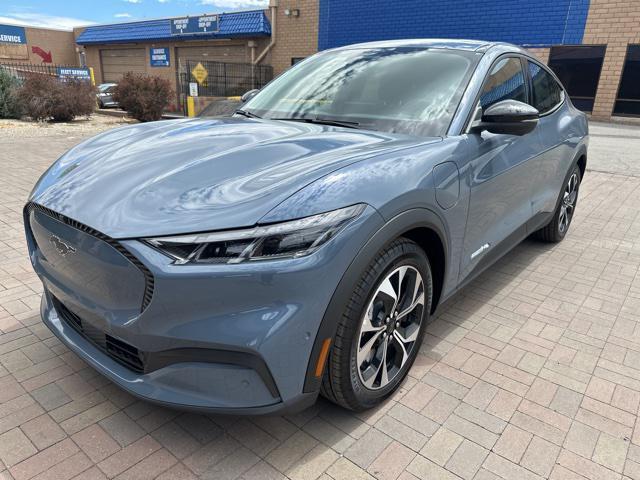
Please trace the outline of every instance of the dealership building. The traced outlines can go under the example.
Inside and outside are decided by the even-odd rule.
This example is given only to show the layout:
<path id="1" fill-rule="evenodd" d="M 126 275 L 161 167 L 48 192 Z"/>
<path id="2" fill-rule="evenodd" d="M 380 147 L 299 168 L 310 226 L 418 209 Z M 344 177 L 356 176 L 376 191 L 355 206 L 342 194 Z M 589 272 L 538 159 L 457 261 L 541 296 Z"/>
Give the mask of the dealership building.
<path id="1" fill-rule="evenodd" d="M 296 62 L 320 50 L 366 41 L 423 37 L 479 39 L 510 42 L 526 47 L 556 71 L 576 105 L 596 118 L 606 119 L 612 116 L 640 117 L 640 1 L 635 0 L 405 0 L 271 0 L 269 6 L 262 10 L 159 19 L 85 27 L 74 30 L 71 40 L 52 40 L 48 45 L 93 68 L 97 82 L 117 82 L 124 72 L 130 71 L 163 76 L 171 82 L 178 94 L 173 106 L 181 109 L 181 98 L 194 92 L 202 100 L 253 86 L 258 87 Z M 72 41 L 73 45 L 59 46 L 60 41 Z M 4 44 L 0 35 L 0 64 Z"/>

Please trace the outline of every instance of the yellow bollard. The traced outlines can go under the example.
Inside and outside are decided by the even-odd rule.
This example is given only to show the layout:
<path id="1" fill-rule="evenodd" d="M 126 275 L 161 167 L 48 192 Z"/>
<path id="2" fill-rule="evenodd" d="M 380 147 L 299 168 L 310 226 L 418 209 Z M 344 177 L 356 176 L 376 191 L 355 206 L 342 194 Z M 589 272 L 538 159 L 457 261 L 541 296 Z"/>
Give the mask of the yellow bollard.
<path id="1" fill-rule="evenodd" d="M 187 113 L 188 117 L 195 117 L 195 108 L 194 97 L 190 96 L 187 96 Z"/>
<path id="2" fill-rule="evenodd" d="M 91 66 L 90 68 L 89 66 L 90 76 L 92 86 L 96 86 L 95 85 L 94 69 Z"/>

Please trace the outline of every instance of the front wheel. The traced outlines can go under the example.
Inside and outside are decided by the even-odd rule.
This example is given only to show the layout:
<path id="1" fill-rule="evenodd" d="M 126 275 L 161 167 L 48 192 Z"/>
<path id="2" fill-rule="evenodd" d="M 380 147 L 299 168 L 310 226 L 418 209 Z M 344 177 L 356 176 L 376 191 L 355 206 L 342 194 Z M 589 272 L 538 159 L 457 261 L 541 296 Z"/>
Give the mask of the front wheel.
<path id="1" fill-rule="evenodd" d="M 556 243 L 561 241 L 565 236 L 568 230 L 574 215 L 577 204 L 579 189 L 581 181 L 581 172 L 579 167 L 575 166 L 565 185 L 558 205 L 551 221 L 544 227 L 535 233 L 536 238 L 547 242 Z"/>
<path id="2" fill-rule="evenodd" d="M 413 363 L 418 352 L 430 312 L 432 297 L 432 276 L 428 259 L 424 251 L 413 241 L 402 238 L 396 240 L 380 251 L 364 272 L 340 320 L 322 387 L 322 394 L 333 402 L 353 410 L 363 410 L 377 405 L 397 389 Z"/>

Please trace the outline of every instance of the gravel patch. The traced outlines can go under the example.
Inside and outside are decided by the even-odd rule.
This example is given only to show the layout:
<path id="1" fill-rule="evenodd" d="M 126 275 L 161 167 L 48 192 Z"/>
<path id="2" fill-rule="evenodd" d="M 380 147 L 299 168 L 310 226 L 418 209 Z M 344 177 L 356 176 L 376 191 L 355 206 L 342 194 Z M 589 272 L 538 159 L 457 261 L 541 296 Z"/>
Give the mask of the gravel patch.
<path id="1" fill-rule="evenodd" d="M 0 139 L 57 136 L 80 136 L 84 137 L 95 134 L 109 129 L 138 122 L 133 119 L 102 115 L 93 115 L 89 117 L 78 118 L 70 122 L 35 122 L 20 120 L 14 120 L 0 119 Z"/>

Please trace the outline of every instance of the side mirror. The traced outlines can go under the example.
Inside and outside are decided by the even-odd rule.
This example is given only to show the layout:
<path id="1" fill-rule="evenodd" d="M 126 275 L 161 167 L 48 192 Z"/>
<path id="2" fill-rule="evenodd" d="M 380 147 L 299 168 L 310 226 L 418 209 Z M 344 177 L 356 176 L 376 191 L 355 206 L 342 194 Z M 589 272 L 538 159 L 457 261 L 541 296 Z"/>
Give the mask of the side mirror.
<path id="1" fill-rule="evenodd" d="M 241 97 L 241 102 L 244 103 L 245 103 L 254 97 L 259 91 L 259 89 L 253 89 L 244 93 Z"/>
<path id="2" fill-rule="evenodd" d="M 491 133 L 515 135 L 522 136 L 534 130 L 537 125 L 539 118 L 539 111 L 533 107 L 525 103 L 514 100 L 505 100 L 496 103 L 487 108 L 482 114 L 481 120 L 473 125 L 472 130 L 478 132 L 485 130 Z"/>

